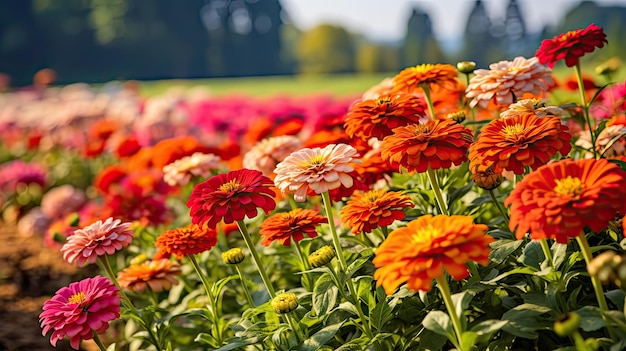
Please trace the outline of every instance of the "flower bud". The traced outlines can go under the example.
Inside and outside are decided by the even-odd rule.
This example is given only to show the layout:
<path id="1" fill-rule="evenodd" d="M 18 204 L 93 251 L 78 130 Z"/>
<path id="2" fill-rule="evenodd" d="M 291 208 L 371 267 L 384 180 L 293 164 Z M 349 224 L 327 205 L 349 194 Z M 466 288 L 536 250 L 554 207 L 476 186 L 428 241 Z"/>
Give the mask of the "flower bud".
<path id="1" fill-rule="evenodd" d="M 598 75 L 609 75 L 615 72 L 619 69 L 621 63 L 619 59 L 615 57 L 609 59 L 602 64 L 596 67 L 595 70 Z"/>
<path id="2" fill-rule="evenodd" d="M 502 175 L 494 171 L 492 167 L 484 168 L 486 167 L 477 166 L 476 167 L 472 167 L 471 172 L 474 183 L 481 188 L 487 190 L 491 190 L 496 188 L 502 183 L 504 179 Z"/>
<path id="3" fill-rule="evenodd" d="M 132 259 L 131 258 L 130 264 L 133 265 L 138 265 L 148 260 L 148 259 L 147 255 L 143 254 L 140 254 L 138 255 Z"/>
<path id="4" fill-rule="evenodd" d="M 80 216 L 77 214 L 79 213 L 73 213 L 69 215 L 66 220 L 67 220 L 67 224 L 72 227 L 78 227 L 80 220 Z"/>
<path id="5" fill-rule="evenodd" d="M 476 68 L 476 63 L 472 61 L 460 61 L 462 62 L 458 62 L 456 66 L 458 71 L 461 73 L 468 74 L 473 73 Z"/>
<path id="6" fill-rule="evenodd" d="M 271 302 L 272 309 L 277 313 L 280 314 L 288 313 L 294 311 L 298 306 L 298 301 L 296 295 L 293 293 L 283 293 L 276 296 Z"/>
<path id="7" fill-rule="evenodd" d="M 327 264 L 334 258 L 336 254 L 334 248 L 330 246 L 326 245 L 317 250 L 308 256 L 308 260 L 313 268 L 317 268 L 323 266 Z"/>
<path id="8" fill-rule="evenodd" d="M 569 336 L 577 332 L 580 325 L 581 318 L 576 312 L 570 312 L 555 321 L 554 326 L 554 330 L 557 335 L 561 337 Z"/>
<path id="9" fill-rule="evenodd" d="M 448 114 L 447 117 L 448 118 L 453 120 L 458 123 L 462 123 L 466 118 L 465 112 L 461 110 L 462 111 L 453 112 Z"/>
<path id="10" fill-rule="evenodd" d="M 245 256 L 244 251 L 239 248 L 232 248 L 222 253 L 222 258 L 225 263 L 231 265 L 235 265 L 240 263 L 244 260 Z"/>

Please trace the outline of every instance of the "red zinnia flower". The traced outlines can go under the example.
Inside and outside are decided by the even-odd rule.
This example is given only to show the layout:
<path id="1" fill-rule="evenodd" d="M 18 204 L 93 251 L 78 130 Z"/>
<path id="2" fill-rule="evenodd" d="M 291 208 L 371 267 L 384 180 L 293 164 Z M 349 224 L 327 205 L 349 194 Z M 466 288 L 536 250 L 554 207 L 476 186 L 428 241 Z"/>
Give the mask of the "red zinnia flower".
<path id="1" fill-rule="evenodd" d="M 261 226 L 259 233 L 263 238 L 261 244 L 268 247 L 274 240 L 285 246 L 290 246 L 291 242 L 290 238 L 293 238 L 296 243 L 303 239 L 305 234 L 310 238 L 317 237 L 316 226 L 322 223 L 328 223 L 327 219 L 316 211 L 297 208 L 289 212 L 279 213 L 265 219 Z"/>
<path id="2" fill-rule="evenodd" d="M 369 232 L 378 227 L 382 227 L 390 225 L 396 220 L 404 219 L 405 215 L 402 208 L 411 207 L 415 207 L 410 197 L 404 194 L 397 192 L 388 192 L 384 190 L 372 190 L 354 195 L 340 211 L 341 221 L 351 227 L 352 234 L 361 234 L 365 232 Z"/>
<path id="3" fill-rule="evenodd" d="M 551 39 L 543 40 L 535 55 L 542 64 L 546 64 L 550 67 L 553 67 L 557 61 L 564 59 L 567 67 L 572 67 L 578 64 L 579 58 L 590 52 L 594 51 L 596 47 L 601 49 L 607 42 L 606 35 L 601 27 L 591 23 L 586 29 L 579 29 L 561 34 Z"/>
<path id="4" fill-rule="evenodd" d="M 257 217 L 259 207 L 267 214 L 275 208 L 274 191 L 269 188 L 274 186 L 274 182 L 257 170 L 242 169 L 217 175 L 195 186 L 187 204 L 189 208 L 193 223 L 200 224 L 205 224 L 213 230 L 222 219 L 226 224 L 245 219 L 245 217 L 252 218 Z"/>
<path id="5" fill-rule="evenodd" d="M 109 328 L 109 322 L 120 317 L 120 302 L 119 291 L 109 279 L 101 276 L 97 276 L 72 283 L 67 287 L 60 288 L 52 298 L 43 304 L 43 311 L 39 316 L 42 329 L 42 335 L 46 335 L 51 330 L 53 331 L 49 342 L 54 346 L 67 335 L 70 339 L 70 346 L 78 351 L 81 340 L 88 340 L 93 338 L 93 331 L 102 334 Z"/>
<path id="6" fill-rule="evenodd" d="M 420 119 L 425 118 L 425 105 L 420 98 L 412 94 L 402 94 L 398 95 L 384 95 L 372 100 L 367 100 L 361 101 L 355 104 L 346 115 L 345 122 L 346 134 L 351 137 L 355 136 L 367 140 L 373 137 L 381 139 L 388 135 L 392 134 L 392 129 L 410 124 L 419 123 Z"/>
<path id="7" fill-rule="evenodd" d="M 190 225 L 169 230 L 162 234 L 156 239 L 155 246 L 158 248 L 159 252 L 176 255 L 179 259 L 187 255 L 191 255 L 201 253 L 210 249 L 217 244 L 217 234 L 216 230 L 203 226 L 199 226 L 195 224 Z"/>
<path id="8" fill-rule="evenodd" d="M 516 238 L 521 239 L 529 232 L 532 239 L 552 238 L 561 243 L 567 243 L 568 238 L 578 236 L 586 225 L 595 232 L 603 230 L 609 221 L 615 218 L 616 213 L 626 213 L 626 173 L 618 166 L 603 159 L 571 160 L 567 159 L 546 165 L 527 175 L 519 182 L 505 201 L 505 205 L 511 207 L 510 229 L 516 232 Z"/>
<path id="9" fill-rule="evenodd" d="M 458 165 L 467 160 L 466 152 L 472 140 L 472 131 L 450 119 L 442 120 L 431 120 L 421 123 L 395 128 L 392 135 L 384 138 L 381 145 L 381 153 L 383 160 L 387 161 L 397 170 L 402 166 L 410 172 L 424 172 L 428 169 L 450 168 L 452 164 Z"/>

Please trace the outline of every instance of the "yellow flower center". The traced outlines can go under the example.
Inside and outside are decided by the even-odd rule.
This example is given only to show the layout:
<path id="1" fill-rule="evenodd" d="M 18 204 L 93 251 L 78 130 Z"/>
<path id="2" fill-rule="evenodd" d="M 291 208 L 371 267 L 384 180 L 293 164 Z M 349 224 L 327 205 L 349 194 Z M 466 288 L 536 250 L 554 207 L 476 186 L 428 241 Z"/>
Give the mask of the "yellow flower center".
<path id="1" fill-rule="evenodd" d="M 238 183 L 236 179 L 235 179 L 228 181 L 228 182 L 221 185 L 218 189 L 219 190 L 223 192 L 232 192 L 236 190 L 240 187 L 240 183 Z"/>
<path id="2" fill-rule="evenodd" d="M 555 186 L 554 191 L 557 194 L 561 196 L 579 196 L 583 191 L 584 189 L 581 179 L 569 176 L 564 179 L 556 179 L 555 181 L 557 185 Z"/>
<path id="3" fill-rule="evenodd" d="M 323 155 L 319 154 L 320 155 L 311 156 L 309 160 L 309 162 L 312 166 L 316 166 L 322 164 L 324 160 L 325 159 Z"/>
<path id="4" fill-rule="evenodd" d="M 505 126 L 502 130 L 503 134 L 506 139 L 516 139 L 523 133 L 525 129 L 523 125 L 519 124 L 514 124 L 516 125 L 511 125 Z"/>
<path id="5" fill-rule="evenodd" d="M 379 199 L 381 194 L 377 191 L 369 191 L 363 195 L 367 202 L 375 203 L 373 202 L 375 202 Z"/>
<path id="6" fill-rule="evenodd" d="M 379 106 L 383 106 L 384 105 L 388 106 L 391 105 L 391 99 L 388 97 L 383 97 L 385 98 L 380 98 L 376 100 L 376 104 Z"/>
<path id="7" fill-rule="evenodd" d="M 577 36 L 578 32 L 579 31 L 569 31 L 557 37 L 557 41 L 562 42 L 564 42 L 568 40 Z"/>
<path id="8" fill-rule="evenodd" d="M 433 238 L 438 237 L 441 235 L 441 229 L 439 228 L 434 227 L 431 225 L 427 226 L 419 229 L 413 236 L 413 241 L 416 242 L 420 242 L 427 241 Z"/>
<path id="9" fill-rule="evenodd" d="M 430 128 L 428 124 L 422 124 L 420 123 L 415 125 L 416 127 L 414 133 L 415 136 L 422 135 L 420 134 L 425 134 L 430 132 Z"/>
<path id="10" fill-rule="evenodd" d="M 85 293 L 81 291 L 71 296 L 68 300 L 68 304 L 79 304 L 83 303 L 86 299 L 86 297 Z"/>

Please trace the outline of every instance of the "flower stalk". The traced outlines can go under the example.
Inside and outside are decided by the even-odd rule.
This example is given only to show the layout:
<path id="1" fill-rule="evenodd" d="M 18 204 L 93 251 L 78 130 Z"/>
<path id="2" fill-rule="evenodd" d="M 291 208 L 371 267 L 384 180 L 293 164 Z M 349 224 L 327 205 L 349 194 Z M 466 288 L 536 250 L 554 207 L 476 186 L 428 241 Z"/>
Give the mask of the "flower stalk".
<path id="1" fill-rule="evenodd" d="M 441 191 L 437 178 L 435 171 L 432 168 L 428 167 L 427 171 L 427 175 L 435 195 L 436 200 L 439 208 L 442 214 L 449 215 L 449 212 Z"/>
<path id="2" fill-rule="evenodd" d="M 453 301 L 451 295 L 449 287 L 445 275 L 442 275 L 436 278 L 437 285 L 441 293 L 447 310 L 450 317 L 457 340 L 455 346 L 461 351 L 466 351 L 463 347 L 462 338 L 463 332 L 464 332 L 460 318 L 456 313 Z"/>
<path id="3" fill-rule="evenodd" d="M 578 85 L 580 96 L 581 102 L 581 106 L 583 107 L 585 122 L 588 126 L 591 139 L 592 149 L 593 155 L 597 160 L 600 156 L 596 149 L 596 138 L 591 121 L 589 109 L 589 105 L 587 102 L 586 97 L 580 64 L 579 61 L 574 67 L 576 77 Z"/>
<path id="4" fill-rule="evenodd" d="M 252 256 L 254 262 L 271 299 L 276 298 L 276 293 L 268 276 L 266 272 L 263 264 L 253 242 L 251 237 L 248 232 L 247 228 L 243 220 L 236 221 L 237 225 Z"/>
<path id="5" fill-rule="evenodd" d="M 199 266 L 198 262 L 193 254 L 188 254 L 190 255 L 186 255 L 189 260 L 194 268 L 203 285 L 207 295 L 209 303 L 209 307 L 213 315 L 213 325 L 216 339 L 220 345 L 223 344 L 221 329 L 219 324 L 220 318 L 217 308 L 217 301 L 215 300 L 211 291 L 211 287 L 206 277 L 203 273 L 200 266 Z"/>

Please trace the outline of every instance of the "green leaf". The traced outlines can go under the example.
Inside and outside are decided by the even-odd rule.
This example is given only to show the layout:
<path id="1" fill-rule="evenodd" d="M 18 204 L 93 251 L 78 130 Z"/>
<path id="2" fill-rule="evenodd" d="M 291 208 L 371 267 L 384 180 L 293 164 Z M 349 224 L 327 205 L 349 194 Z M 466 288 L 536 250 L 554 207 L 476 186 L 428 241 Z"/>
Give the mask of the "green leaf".
<path id="1" fill-rule="evenodd" d="M 483 321 L 471 327 L 469 330 L 476 333 L 478 342 L 484 342 L 488 341 L 492 334 L 498 331 L 504 327 L 508 322 L 504 320 L 493 320 L 489 320 Z"/>
<path id="2" fill-rule="evenodd" d="M 568 256 L 567 253 L 567 245 L 555 242 L 552 246 L 551 250 L 553 255 L 553 259 L 554 267 L 555 269 L 559 269 L 559 268 L 563 263 Z"/>
<path id="3" fill-rule="evenodd" d="M 337 301 L 338 289 L 335 285 L 333 278 L 329 273 L 324 273 L 315 283 L 312 298 L 313 309 L 318 316 L 324 316 L 334 307 Z"/>
<path id="4" fill-rule="evenodd" d="M 603 328 L 606 324 L 602 317 L 601 311 L 598 307 L 594 306 L 585 306 L 575 311 L 580 317 L 581 322 L 580 324 L 580 328 L 587 332 L 597 330 Z"/>
<path id="5" fill-rule="evenodd" d="M 366 340 L 362 339 L 358 338 L 360 339 L 355 339 L 351 340 L 347 343 L 346 343 L 334 350 L 337 351 L 361 351 L 365 349 L 364 345 L 365 347 Z"/>
<path id="6" fill-rule="evenodd" d="M 428 313 L 422 322 L 423 326 L 427 329 L 437 334 L 444 336 L 452 341 L 456 341 L 453 329 L 450 318 L 447 314 L 441 311 L 435 310 Z"/>
<path id="7" fill-rule="evenodd" d="M 346 321 L 331 325 L 330 325 L 322 329 L 316 333 L 311 337 L 303 342 L 301 346 L 299 347 L 298 351 L 313 351 L 317 350 L 327 343 L 331 339 L 332 339 L 341 327 Z"/>
<path id="8" fill-rule="evenodd" d="M 419 336 L 419 351 L 425 350 L 423 351 L 438 350 L 442 350 L 447 341 L 447 336 L 438 334 L 430 330 L 424 329 Z"/>
<path id="9" fill-rule="evenodd" d="M 457 316 L 462 316 L 464 315 L 464 311 L 468 308 L 470 303 L 474 296 L 474 294 L 470 292 L 466 291 L 465 291 L 458 293 L 451 296 L 455 309 Z"/>
<path id="10" fill-rule="evenodd" d="M 492 250 L 490 257 L 489 256 L 490 261 L 496 264 L 500 264 L 510 257 L 512 253 L 516 251 L 524 242 L 520 240 L 509 240 L 501 239 L 494 242 L 490 245 Z"/>
<path id="11" fill-rule="evenodd" d="M 213 347 L 217 346 L 219 344 L 216 338 L 212 335 L 208 333 L 199 333 L 193 341 L 198 342 L 206 344 Z M 225 349 L 228 350 L 230 349 Z M 221 350 L 224 351 L 226 350 Z"/>
<path id="12" fill-rule="evenodd" d="M 524 249 L 522 255 L 517 260 L 527 266 L 536 268 L 538 270 L 540 269 L 540 265 L 545 259 L 541 246 L 539 241 L 534 240 L 527 243 Z"/>
<path id="13" fill-rule="evenodd" d="M 500 280 L 506 277 L 510 276 L 514 274 L 521 274 L 532 275 L 536 272 L 536 268 L 532 267 L 518 267 L 506 272 L 501 274 L 490 280 L 481 282 L 481 283 L 486 284 L 495 284 Z"/>
<path id="14" fill-rule="evenodd" d="M 370 260 L 370 257 L 373 253 L 366 257 L 362 257 L 358 258 L 348 265 L 346 275 L 347 279 L 350 279 L 354 273 L 358 270 L 366 263 Z"/>
<path id="15" fill-rule="evenodd" d="M 461 338 L 461 345 L 462 345 L 461 349 L 469 350 L 473 348 L 475 346 L 478 335 L 477 333 L 471 331 L 467 331 L 462 333 Z"/>
<path id="16" fill-rule="evenodd" d="M 552 321 L 546 321 L 539 316 L 552 310 L 548 307 L 525 303 L 514 308 L 504 313 L 501 320 L 510 322 L 502 327 L 502 329 L 511 334 L 522 338 L 535 339 L 539 335 L 535 332 L 537 330 L 549 327 L 552 325 Z"/>
<path id="17" fill-rule="evenodd" d="M 377 330 L 381 330 L 388 321 L 393 318 L 393 308 L 389 304 L 386 298 L 382 297 L 384 298 L 379 298 L 379 301 L 370 312 L 370 321 L 373 327 L 377 329 Z M 366 323 L 366 321 L 361 321 L 362 323 Z"/>

